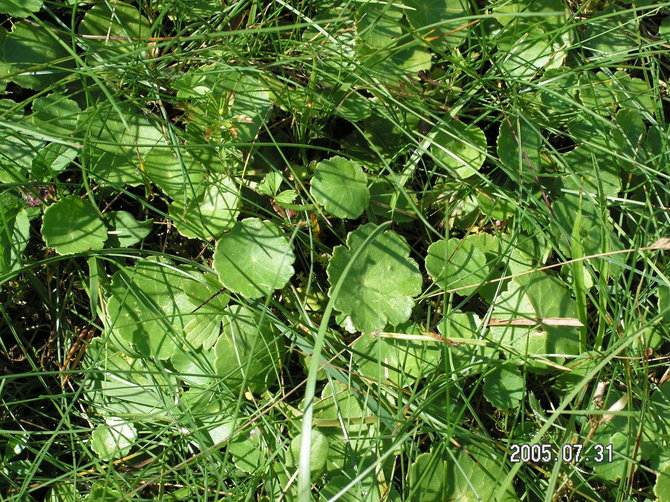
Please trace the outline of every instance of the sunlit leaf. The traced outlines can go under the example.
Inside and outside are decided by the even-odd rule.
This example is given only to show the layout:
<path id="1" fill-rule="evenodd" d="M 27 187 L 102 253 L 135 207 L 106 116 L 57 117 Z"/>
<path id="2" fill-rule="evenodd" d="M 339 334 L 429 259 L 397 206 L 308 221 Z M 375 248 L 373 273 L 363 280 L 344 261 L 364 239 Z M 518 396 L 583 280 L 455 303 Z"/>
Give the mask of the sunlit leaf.
<path id="1" fill-rule="evenodd" d="M 107 231 L 103 222 L 89 201 L 81 199 L 77 196 L 67 196 L 45 210 L 41 232 L 46 243 L 60 254 L 78 253 L 89 250 L 102 249 L 107 238 Z"/>
<path id="2" fill-rule="evenodd" d="M 250 298 L 256 298 L 270 294 L 276 289 L 283 288 L 294 274 L 293 264 L 295 256 L 291 245 L 281 231 L 273 223 L 255 218 L 248 218 L 235 224 L 232 230 L 218 241 L 214 257 L 214 266 L 222 283 L 230 290 Z"/>
<path id="3" fill-rule="evenodd" d="M 351 266 L 334 303 L 336 309 L 350 316 L 353 325 L 361 331 L 371 331 L 384 328 L 387 323 L 396 325 L 408 320 L 414 303 L 413 297 L 421 292 L 421 274 L 415 261 L 409 257 L 410 249 L 404 238 L 392 231 L 386 231 L 379 234 L 362 248 L 364 241 L 378 228 L 373 224 L 365 224 L 347 235 L 346 246 L 336 246 L 327 269 L 330 286 L 329 295 L 332 296 L 342 274 L 358 249 L 363 249 Z"/>

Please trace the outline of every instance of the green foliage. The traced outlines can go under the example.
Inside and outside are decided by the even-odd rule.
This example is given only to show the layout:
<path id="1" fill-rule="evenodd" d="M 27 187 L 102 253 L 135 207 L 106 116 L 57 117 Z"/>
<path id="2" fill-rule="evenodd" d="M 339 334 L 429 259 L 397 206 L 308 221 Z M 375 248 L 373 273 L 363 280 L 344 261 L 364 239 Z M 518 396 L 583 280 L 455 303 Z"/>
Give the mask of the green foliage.
<path id="1" fill-rule="evenodd" d="M 484 162 L 487 145 L 484 132 L 478 127 L 474 125 L 466 125 L 459 121 L 451 119 L 445 123 L 441 123 L 436 132 L 431 148 L 434 159 L 443 163 L 456 177 L 467 178 L 475 174 Z"/>
<path id="2" fill-rule="evenodd" d="M 384 500 L 666 500 L 670 457 L 670 387 L 663 365 L 670 338 L 668 139 L 667 11 L 662 3 L 543 0 L 346 2 L 221 2 L 217 0 L 78 1 L 0 0 L 0 222 L 0 382 L 0 500 L 311 500 L 379 501 Z M 585 445 L 581 458 L 570 462 L 510 462 L 510 445 L 549 448 L 555 456 L 567 446 Z M 612 459 L 597 461 L 595 445 L 611 445 Z"/>
<path id="3" fill-rule="evenodd" d="M 431 277 L 442 289 L 449 290 L 453 289 L 458 290 L 458 294 L 467 295 L 475 291 L 488 274 L 487 260 L 485 254 L 476 244 L 473 239 L 453 239 L 437 241 L 430 245 L 425 260 L 425 267 Z"/>
<path id="4" fill-rule="evenodd" d="M 357 218 L 362 214 L 369 202 L 369 191 L 367 185 L 367 177 L 358 164 L 340 157 L 334 157 L 319 163 L 316 167 L 312 181 L 310 191 L 312 195 L 319 204 L 323 205 L 328 213 L 339 218 Z"/>
<path id="5" fill-rule="evenodd" d="M 260 392 L 273 382 L 276 376 L 275 369 L 278 365 L 283 347 L 278 341 L 274 329 L 266 315 L 261 316 L 245 307 L 238 305 L 225 308 L 221 335 L 218 339 L 214 349 L 215 360 L 214 365 L 216 373 L 224 378 L 229 386 L 235 389 L 242 387 L 249 388 L 256 392 Z"/>
<path id="6" fill-rule="evenodd" d="M 392 231 L 385 231 L 372 238 L 373 233 L 377 227 L 373 224 L 367 224 L 348 234 L 345 246 L 337 246 L 328 265 L 328 279 L 331 286 L 328 294 L 332 297 L 335 293 L 334 305 L 337 310 L 349 316 L 353 325 L 360 331 L 370 331 L 382 329 L 388 324 L 397 325 L 409 319 L 414 302 L 413 297 L 421 292 L 421 275 L 415 261 L 409 257 L 410 249 L 403 237 Z M 335 288 L 343 274 L 347 274 L 341 288 L 337 292 Z"/>
<path id="7" fill-rule="evenodd" d="M 47 245 L 53 248 L 60 254 L 77 253 L 97 249 L 102 249 L 107 239 L 107 232 L 103 222 L 97 214 L 94 207 L 87 201 L 73 195 L 64 198 L 47 208 L 44 213 L 42 229 L 42 235 Z"/>
<path id="8" fill-rule="evenodd" d="M 256 298 L 270 294 L 276 289 L 283 288 L 294 273 L 293 264 L 295 257 L 290 243 L 278 228 L 270 222 L 254 218 L 248 218 L 235 224 L 231 231 L 217 242 L 214 260 L 214 266 L 222 283 L 230 290 L 250 298 Z"/>

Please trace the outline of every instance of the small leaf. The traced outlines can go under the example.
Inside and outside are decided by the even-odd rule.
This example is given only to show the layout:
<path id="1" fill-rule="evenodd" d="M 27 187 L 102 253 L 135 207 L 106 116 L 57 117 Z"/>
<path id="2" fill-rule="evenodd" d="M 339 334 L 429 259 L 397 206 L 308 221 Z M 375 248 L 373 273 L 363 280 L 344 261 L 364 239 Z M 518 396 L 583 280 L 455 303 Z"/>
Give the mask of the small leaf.
<path id="1" fill-rule="evenodd" d="M 487 145 L 485 134 L 480 128 L 474 125 L 467 125 L 455 119 L 451 119 L 436 127 L 430 149 L 435 159 L 440 161 L 455 173 L 459 177 L 464 179 L 474 175 L 484 162 Z"/>
<path id="2" fill-rule="evenodd" d="M 282 182 L 282 177 L 280 173 L 274 171 L 267 174 L 263 179 L 256 187 L 256 191 L 262 194 L 267 196 L 274 197 L 278 192 Z"/>
<path id="3" fill-rule="evenodd" d="M 485 376 L 483 389 L 484 397 L 495 407 L 500 410 L 506 410 L 517 407 L 524 395 L 525 381 L 521 374 L 519 366 L 508 364 L 498 365 L 492 372 Z"/>
<path id="4" fill-rule="evenodd" d="M 369 191 L 367 185 L 367 177 L 358 163 L 339 157 L 332 158 L 319 162 L 314 172 L 310 192 L 317 202 L 325 207 L 326 211 L 332 215 L 341 218 L 358 218 L 367 206 L 369 201 Z"/>
<path id="5" fill-rule="evenodd" d="M 283 348 L 281 341 L 269 320 L 268 316 L 253 311 L 241 305 L 225 307 L 222 333 L 214 347 L 215 359 L 214 363 L 216 374 L 222 377 L 227 386 L 236 391 L 243 387 L 255 392 L 261 392 L 276 380 L 277 369 Z"/>
<path id="6" fill-rule="evenodd" d="M 364 247 L 351 266 L 334 303 L 336 309 L 350 316 L 354 326 L 361 331 L 370 331 L 382 329 L 388 324 L 397 325 L 409 319 L 414 302 L 413 297 L 421 292 L 422 279 L 416 262 L 409 257 L 410 249 L 404 238 L 392 231 L 386 231 L 379 234 Z M 345 246 L 336 246 L 327 268 L 328 279 L 330 284 L 329 294 L 331 298 L 342 274 L 358 249 L 362 247 L 364 242 L 378 227 L 373 224 L 367 224 L 348 234 Z"/>
<path id="7" fill-rule="evenodd" d="M 31 172 L 32 176 L 41 180 L 50 180 L 57 174 L 61 172 L 72 163 L 79 153 L 78 149 L 61 144 L 55 143 L 49 143 L 43 149 L 42 147 L 32 161 Z"/>
<path id="8" fill-rule="evenodd" d="M 109 232 L 108 247 L 129 247 L 139 242 L 150 234 L 153 223 L 153 220 L 138 221 L 129 213 L 125 211 L 113 211 L 106 214 L 108 224 L 113 230 Z"/>
<path id="9" fill-rule="evenodd" d="M 203 313 L 198 308 L 218 290 L 198 272 L 176 268 L 170 263 L 151 260 L 142 260 L 133 267 L 120 270 L 113 274 L 107 308 L 109 326 L 114 334 L 140 354 L 168 360 L 184 343 L 188 324 Z M 220 301 L 227 300 L 225 294 Z M 195 340 L 191 340 L 196 349 Z"/>
<path id="10" fill-rule="evenodd" d="M 541 272 L 516 277 L 508 283 L 508 289 L 497 296 L 492 306 L 493 310 L 492 318 L 499 322 L 517 319 L 528 320 L 543 318 L 568 318 L 573 319 L 577 317 L 576 303 L 568 289 L 556 278 Z M 488 327 L 496 342 L 510 345 L 518 351 L 523 362 L 529 365 L 531 369 L 538 371 L 546 370 L 546 365 L 534 359 L 527 359 L 527 356 L 541 356 L 562 365 L 565 355 L 574 355 L 580 353 L 580 344 L 579 333 L 576 327 L 545 325 L 522 326 L 511 324 Z"/>
<path id="11" fill-rule="evenodd" d="M 466 296 L 476 291 L 486 279 L 489 273 L 489 268 L 487 264 L 487 259 L 484 252 L 474 245 L 470 239 L 461 239 L 454 238 L 447 240 L 442 240 L 435 242 L 429 246 L 425 260 L 426 269 L 438 286 L 445 290 L 451 290 L 464 287 L 457 292 L 458 295 Z"/>
<path id="12" fill-rule="evenodd" d="M 134 443 L 137 436 L 137 431 L 133 425 L 121 419 L 107 419 L 106 425 L 99 425 L 93 430 L 91 438 L 91 448 L 104 460 L 110 460 L 122 457 L 128 453 Z"/>
<path id="13" fill-rule="evenodd" d="M 356 32 L 358 41 L 376 49 L 384 49 L 394 45 L 396 39 L 402 35 L 402 27 L 400 23 L 403 14 L 402 10 L 391 4 L 365 3 L 359 9 L 356 14 Z"/>
<path id="14" fill-rule="evenodd" d="M 22 255 L 28 243 L 29 239 L 30 223 L 25 209 L 20 209 L 15 206 L 4 207 L 0 204 L 0 274 L 19 269 L 22 262 Z"/>
<path id="15" fill-rule="evenodd" d="M 624 57 L 627 52 L 638 48 L 638 41 L 628 33 L 635 33 L 635 18 L 630 16 L 626 11 L 618 12 L 621 8 L 612 6 L 605 9 L 592 16 L 588 20 L 582 42 L 582 46 L 591 50 L 598 57 Z"/>
<path id="16" fill-rule="evenodd" d="M 44 213 L 42 229 L 42 235 L 47 245 L 53 248 L 61 255 L 82 252 L 97 249 L 102 249 L 107 238 L 107 232 L 103 222 L 96 211 L 87 200 L 83 200 L 76 196 L 68 196 L 47 208 Z"/>
<path id="17" fill-rule="evenodd" d="M 144 157 L 143 162 L 144 170 L 149 179 L 159 187 L 163 192 L 174 200 L 183 203 L 190 200 L 199 198 L 202 194 L 205 187 L 202 182 L 205 176 L 204 167 L 184 151 L 175 152 L 162 148 L 155 148 Z"/>
<path id="18" fill-rule="evenodd" d="M 670 463 L 665 463 L 659 470 L 656 481 L 653 491 L 657 498 L 656 502 L 670 502 Z"/>
<path id="19" fill-rule="evenodd" d="M 270 294 L 276 289 L 283 288 L 294 274 L 293 263 L 295 259 L 291 245 L 279 229 L 273 223 L 255 218 L 248 218 L 235 224 L 231 232 L 221 238 L 217 244 L 214 256 L 214 266 L 223 285 L 232 291 L 250 298 L 256 298 Z"/>
<path id="20" fill-rule="evenodd" d="M 540 151 L 542 143 L 542 136 L 533 125 L 522 119 L 509 118 L 501 123 L 497 143 L 497 152 L 504 167 L 511 173 L 523 173 L 523 179 L 536 183 L 534 176 L 539 173 L 541 164 Z"/>

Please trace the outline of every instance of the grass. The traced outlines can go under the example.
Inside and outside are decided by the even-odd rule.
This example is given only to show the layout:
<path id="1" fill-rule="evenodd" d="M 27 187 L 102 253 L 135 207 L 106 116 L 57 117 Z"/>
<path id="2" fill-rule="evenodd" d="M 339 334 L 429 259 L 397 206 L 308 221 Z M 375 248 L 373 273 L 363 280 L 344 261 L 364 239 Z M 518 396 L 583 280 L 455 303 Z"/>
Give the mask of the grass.
<path id="1" fill-rule="evenodd" d="M 146 18 L 151 39 L 137 38 L 134 24 L 123 23 L 109 45 L 79 28 L 89 4 L 49 1 L 26 21 L 60 49 L 56 61 L 25 60 L 48 74 L 32 89 L 22 86 L 20 67 L 4 66 L 7 100 L 0 111 L 2 240 L 6 247 L 0 273 L 0 493 L 3 500 L 446 500 L 460 490 L 464 500 L 597 501 L 668 500 L 668 370 L 670 282 L 666 271 L 669 230 L 668 86 L 667 4 L 621 4 L 612 12 L 596 2 L 529 4 L 529 12 L 473 2 L 455 21 L 443 17 L 418 27 L 388 2 L 228 2 L 218 9 L 175 1 L 144 0 L 131 3 Z M 239 189 L 240 216 L 271 221 L 295 249 L 294 277 L 272 294 L 253 300 L 222 288 L 212 261 L 217 239 L 184 237 L 201 230 L 191 217 L 182 219 L 172 202 L 197 191 L 191 160 L 233 180 Z M 367 334 L 349 329 L 335 306 L 339 291 L 376 237 L 389 228 L 406 240 L 423 278 L 409 321 Z M 220 317 L 227 303 L 249 309 L 258 324 L 236 373 L 222 371 L 207 351 L 188 341 L 181 360 L 136 357 L 138 348 L 112 333 L 124 324 L 109 300 L 121 290 L 145 307 L 154 329 L 179 338 L 181 318 L 199 322 L 198 334 L 228 321 L 232 348 L 244 322 Z M 62 255 L 45 243 L 42 211 L 71 193 L 91 202 L 91 212 L 104 219 L 113 211 L 128 211 L 136 220 L 154 219 L 151 233 L 130 246 L 111 246 Z M 358 161 L 372 182 L 389 183 L 384 196 L 374 196 L 359 219 L 332 218 L 310 195 L 310 181 L 318 161 L 337 155 Z M 485 255 L 486 280 L 441 283 L 428 275 L 424 261 L 432 243 L 452 238 L 468 253 L 462 269 Z M 167 318 L 157 295 L 127 274 L 152 257 L 169 260 L 168 291 L 182 278 L 200 302 Z M 586 445 L 595 443 L 612 444 L 613 459 L 601 463 L 509 462 L 511 444 Z M 531 303 L 538 317 L 569 317 L 581 327 L 539 325 L 555 338 L 539 351 L 518 341 L 534 330 L 492 325 L 491 320 L 521 318 L 526 307 L 511 291 L 536 284 Z M 148 120 L 176 153 L 175 191 L 168 195 L 156 176 L 166 165 L 145 163 L 154 142 L 152 128 L 127 133 L 138 120 Z M 353 256 L 337 284 L 329 284 L 326 270 L 335 248 L 367 221 L 381 225 Z M 31 120 L 44 97 L 61 91 L 84 111 L 70 131 L 63 116 Z M 566 53 L 532 69 L 521 51 L 529 41 L 566 44 Z M 242 83 L 256 79 L 267 94 L 237 87 L 205 102 L 197 97 L 208 78 L 228 83 L 231 74 Z M 35 166 L 46 144 L 70 146 L 77 153 L 61 168 Z M 120 435 L 133 444 L 116 455 L 101 455 L 106 431 L 116 431 L 115 418 L 135 429 Z M 288 203 L 258 187 L 271 172 L 295 195 Z M 453 120 L 482 129 L 486 145 L 462 139 Z M 482 161 L 472 175 L 455 175 L 455 166 L 480 155 Z M 18 212 L 25 215 L 30 240 L 20 244 Z M 278 360 L 266 359 L 272 345 L 281 346 Z M 1 26 L 9 32 L 20 19 L 11 16 Z M 328 463 L 316 445 L 328 439 Z M 577 350 L 569 353 L 567 339 L 576 340 Z M 255 382 L 259 364 L 266 382 Z"/>

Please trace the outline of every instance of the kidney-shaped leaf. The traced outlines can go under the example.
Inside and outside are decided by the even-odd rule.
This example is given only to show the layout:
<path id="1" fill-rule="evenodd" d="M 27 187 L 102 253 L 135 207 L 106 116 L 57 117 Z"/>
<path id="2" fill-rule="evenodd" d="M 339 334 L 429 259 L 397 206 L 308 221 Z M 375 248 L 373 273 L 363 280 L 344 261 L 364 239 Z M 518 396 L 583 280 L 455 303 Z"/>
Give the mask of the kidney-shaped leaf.
<path id="1" fill-rule="evenodd" d="M 407 386 L 415 383 L 418 378 L 428 376 L 436 370 L 442 353 L 442 348 L 438 342 L 429 340 L 429 341 L 380 338 L 368 334 L 364 334 L 356 340 L 352 346 L 355 361 L 361 374 L 366 376 L 377 382 L 384 382 L 388 380 L 399 386 Z M 415 324 L 408 323 L 401 328 L 403 333 L 421 335 L 419 327 Z"/>
<path id="2" fill-rule="evenodd" d="M 5 62 L 11 65 L 12 75 L 10 79 L 19 85 L 25 88 L 37 90 L 41 89 L 56 81 L 64 75 L 66 71 L 63 67 L 71 65 L 68 52 L 54 39 L 55 28 L 48 30 L 24 21 L 15 23 L 12 31 L 7 35 L 4 45 L 4 56 Z"/>
<path id="3" fill-rule="evenodd" d="M 102 59 L 110 59 L 129 52 L 138 51 L 137 57 L 144 59 L 141 49 L 148 47 L 147 39 L 150 35 L 150 22 L 140 14 L 139 10 L 128 4 L 120 1 L 96 3 L 85 15 L 79 26 L 79 33 L 85 37 L 90 49 L 90 54 Z"/>
<path id="4" fill-rule="evenodd" d="M 183 235 L 190 238 L 215 239 L 219 237 L 233 226 L 239 213 L 238 208 L 239 193 L 236 183 L 229 177 L 220 177 L 207 183 L 201 196 L 196 199 L 192 199 L 184 206 L 178 199 L 170 206 L 170 215 L 173 219 L 179 232 Z"/>
<path id="5" fill-rule="evenodd" d="M 337 246 L 328 265 L 327 272 L 330 285 L 329 296 L 336 294 L 334 290 L 347 266 L 359 249 L 361 250 L 351 266 L 334 301 L 335 308 L 345 314 L 349 315 L 354 326 L 361 331 L 370 331 L 382 329 L 388 324 L 396 325 L 408 320 L 414 303 L 413 297 L 421 293 L 422 279 L 418 266 L 414 260 L 409 257 L 410 249 L 404 238 L 392 231 L 379 233 L 369 241 L 365 242 L 378 227 L 371 223 L 359 227 L 347 236 L 346 246 Z"/>
<path id="6" fill-rule="evenodd" d="M 270 222 L 254 218 L 248 218 L 235 224 L 231 232 L 222 237 L 217 244 L 214 256 L 214 266 L 223 285 L 232 291 L 250 298 L 256 298 L 270 294 L 275 290 L 285 286 L 294 273 L 293 264 L 295 257 L 291 245 L 279 228 Z"/>
<path id="7" fill-rule="evenodd" d="M 44 213 L 42 229 L 42 235 L 47 245 L 53 248 L 60 254 L 66 254 L 82 252 L 87 250 L 102 249 L 107 238 L 107 231 L 103 222 L 98 216 L 90 203 L 75 196 L 68 196 L 47 208 Z"/>
<path id="8" fill-rule="evenodd" d="M 490 327 L 491 334 L 503 344 L 508 344 L 515 348 L 522 356 L 539 356 L 549 358 L 549 355 L 574 355 L 579 353 L 580 347 L 578 328 L 568 325 L 542 324 L 543 318 L 553 318 L 576 319 L 576 304 L 568 289 L 554 277 L 541 272 L 517 277 L 510 281 L 508 289 L 498 296 L 493 306 L 492 320 L 502 324 Z M 533 369 L 539 370 L 545 367 L 542 362 L 528 361 Z M 562 356 L 550 357 L 560 364 L 565 360 Z"/>
<path id="9" fill-rule="evenodd" d="M 312 195 L 331 215 L 341 218 L 358 218 L 367 206 L 369 201 L 369 191 L 367 185 L 367 177 L 358 163 L 339 157 L 333 157 L 319 163 L 315 170 L 310 190 Z"/>
<path id="10" fill-rule="evenodd" d="M 426 269 L 437 285 L 443 289 L 448 290 L 460 288 L 458 294 L 467 295 L 475 291 L 485 280 L 489 272 L 486 255 L 472 240 L 467 238 L 463 239 L 452 238 L 448 240 L 442 240 L 435 242 L 429 246 L 425 262 Z"/>

